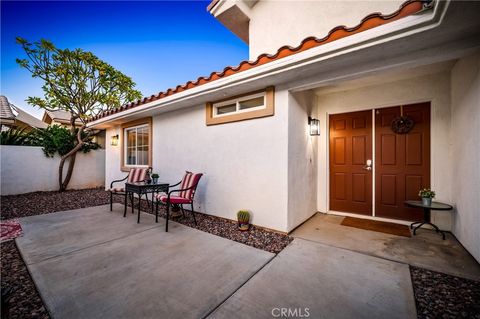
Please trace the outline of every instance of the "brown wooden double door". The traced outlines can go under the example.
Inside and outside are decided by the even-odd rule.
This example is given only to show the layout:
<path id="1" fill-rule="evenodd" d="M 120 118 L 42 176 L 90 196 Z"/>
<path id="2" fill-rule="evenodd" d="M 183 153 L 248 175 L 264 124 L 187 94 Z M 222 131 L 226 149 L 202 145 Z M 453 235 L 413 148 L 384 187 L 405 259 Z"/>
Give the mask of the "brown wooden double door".
<path id="1" fill-rule="evenodd" d="M 372 193 L 375 186 L 375 216 L 389 218 L 407 220 L 420 220 L 422 212 L 405 206 L 404 200 L 418 200 L 418 190 L 430 186 L 430 103 L 422 103 L 409 105 L 385 108 L 374 110 L 331 115 L 329 120 L 330 130 L 329 147 L 330 183 L 330 210 L 373 216 Z M 415 122 L 413 129 L 406 134 L 396 134 L 391 127 L 392 120 L 402 114 L 408 116 Z M 375 141 L 375 156 L 373 156 L 373 133 Z M 373 130 L 373 116 L 375 120 L 375 130 Z M 372 182 L 375 174 L 375 183 Z"/>

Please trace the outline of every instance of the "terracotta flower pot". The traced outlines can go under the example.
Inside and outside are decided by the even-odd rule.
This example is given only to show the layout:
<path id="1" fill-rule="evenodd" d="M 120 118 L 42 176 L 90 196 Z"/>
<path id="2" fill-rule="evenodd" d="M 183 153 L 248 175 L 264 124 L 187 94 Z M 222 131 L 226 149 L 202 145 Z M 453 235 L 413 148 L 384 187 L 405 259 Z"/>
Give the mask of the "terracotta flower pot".
<path id="1" fill-rule="evenodd" d="M 238 222 L 238 227 L 240 231 L 248 231 L 250 226 L 250 225 L 247 221 L 246 223 L 244 222 Z"/>

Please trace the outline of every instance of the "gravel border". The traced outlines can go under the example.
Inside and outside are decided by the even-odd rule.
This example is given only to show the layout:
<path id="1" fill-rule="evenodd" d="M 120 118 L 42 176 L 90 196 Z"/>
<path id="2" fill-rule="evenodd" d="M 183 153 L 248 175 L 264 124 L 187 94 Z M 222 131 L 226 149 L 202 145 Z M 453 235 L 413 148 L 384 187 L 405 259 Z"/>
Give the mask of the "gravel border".
<path id="1" fill-rule="evenodd" d="M 18 218 L 76 209 L 88 207 L 108 204 L 111 196 L 102 188 L 92 188 L 94 189 L 72 190 L 68 190 L 61 193 L 56 191 L 42 192 L 34 192 L 25 194 L 1 196 L 0 209 L 0 219 L 5 219 Z"/>
<path id="2" fill-rule="evenodd" d="M 1 256 L 1 287 L 2 291 L 10 289 L 9 298 L 10 309 L 8 318 L 15 319 L 31 318 L 44 319 L 51 318 L 43 303 L 25 264 L 13 239 L 0 244 Z M 2 313 L 6 310 L 3 308 Z"/>
<path id="3" fill-rule="evenodd" d="M 411 275 L 417 309 L 417 318 L 471 318 L 480 319 L 480 282 L 437 272 L 417 267 L 410 266 Z"/>

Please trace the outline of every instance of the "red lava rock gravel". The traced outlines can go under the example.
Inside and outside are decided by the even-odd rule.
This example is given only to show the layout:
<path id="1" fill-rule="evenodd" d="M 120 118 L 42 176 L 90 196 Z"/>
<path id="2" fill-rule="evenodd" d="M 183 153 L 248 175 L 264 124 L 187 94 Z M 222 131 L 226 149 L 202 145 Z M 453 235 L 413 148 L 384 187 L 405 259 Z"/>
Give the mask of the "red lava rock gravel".
<path id="1" fill-rule="evenodd" d="M 185 209 L 186 214 L 184 218 L 180 213 L 180 216 L 175 218 L 171 214 L 170 220 L 222 237 L 251 246 L 260 249 L 274 253 L 278 253 L 286 247 L 293 239 L 293 238 L 284 234 L 259 228 L 260 227 L 251 226 L 249 230 L 244 232 L 238 230 L 236 222 L 229 220 L 209 215 L 199 213 L 195 213 L 195 217 L 197 221 L 197 226 L 195 226 L 194 220 L 190 211 Z M 166 216 L 165 206 L 159 205 L 159 216 L 165 218 Z M 149 213 L 151 212 L 151 208 L 148 207 L 146 201 L 142 200 L 142 210 Z M 135 200 L 135 207 L 137 204 L 137 200 Z"/>
<path id="2" fill-rule="evenodd" d="M 8 312 L 9 318 L 15 319 L 26 318 L 50 318 L 32 280 L 25 264 L 18 251 L 14 241 L 11 240 L 0 244 L 1 254 L 1 284 L 2 292 L 7 289 L 11 290 L 9 303 L 11 306 Z"/>
<path id="3" fill-rule="evenodd" d="M 417 308 L 417 318 L 471 318 L 480 319 L 480 282 L 445 274 L 416 267 L 410 266 L 410 269 L 416 302 Z"/>
<path id="4" fill-rule="evenodd" d="M 68 190 L 62 193 L 54 191 L 46 192 L 38 192 L 16 195 L 1 196 L 0 211 L 1 219 L 7 219 L 23 217 L 82 208 L 101 205 L 109 203 L 110 195 L 102 188 L 93 188 L 95 189 L 73 190 Z"/>

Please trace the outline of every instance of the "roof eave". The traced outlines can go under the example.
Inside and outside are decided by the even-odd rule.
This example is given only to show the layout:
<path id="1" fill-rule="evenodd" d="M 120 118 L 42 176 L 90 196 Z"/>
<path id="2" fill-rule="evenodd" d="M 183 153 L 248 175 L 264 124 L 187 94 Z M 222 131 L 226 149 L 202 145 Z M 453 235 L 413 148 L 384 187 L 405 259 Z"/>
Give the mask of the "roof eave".
<path id="1" fill-rule="evenodd" d="M 257 67 L 189 89 L 161 99 L 146 103 L 137 107 L 103 117 L 88 123 L 87 127 L 108 127 L 110 123 L 155 110 L 159 111 L 164 109 L 173 110 L 176 104 L 192 98 L 202 96 L 206 99 L 215 92 L 235 86 L 244 86 L 253 81 L 284 72 L 297 70 L 310 64 L 317 63 L 343 55 L 351 53 L 366 47 L 384 43 L 396 38 L 403 37 L 429 29 L 437 26 L 448 5 L 448 1 L 437 5 L 435 9 L 420 15 L 412 15 L 384 25 L 310 49 Z M 274 82 L 268 85 L 276 85 Z"/>

